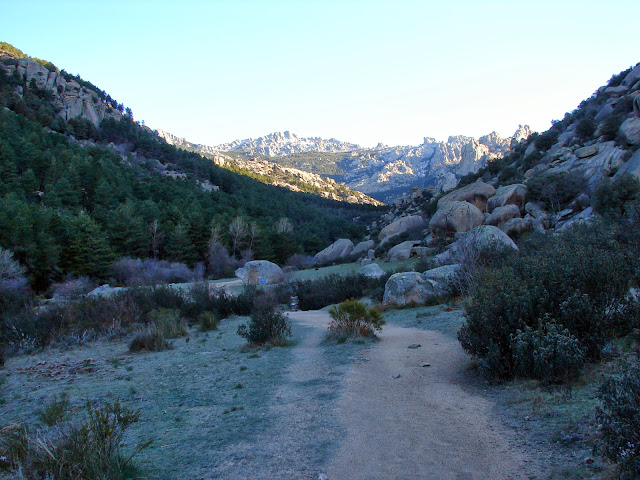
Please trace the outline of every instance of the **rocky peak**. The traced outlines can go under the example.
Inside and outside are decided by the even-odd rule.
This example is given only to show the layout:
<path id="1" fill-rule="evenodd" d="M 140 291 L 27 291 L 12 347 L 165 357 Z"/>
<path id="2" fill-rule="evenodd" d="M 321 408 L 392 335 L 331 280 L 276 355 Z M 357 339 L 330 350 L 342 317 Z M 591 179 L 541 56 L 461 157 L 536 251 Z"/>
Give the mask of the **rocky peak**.
<path id="1" fill-rule="evenodd" d="M 288 131 L 283 132 L 275 132 L 256 139 L 251 138 L 242 140 L 237 140 L 211 148 L 217 151 L 224 152 L 238 151 L 248 155 L 253 155 L 260 154 L 269 157 L 281 157 L 299 153 L 316 152 L 332 153 L 358 151 L 363 150 L 359 145 L 340 141 L 333 138 L 326 140 L 319 137 L 312 137 L 308 138 L 302 137 Z"/>

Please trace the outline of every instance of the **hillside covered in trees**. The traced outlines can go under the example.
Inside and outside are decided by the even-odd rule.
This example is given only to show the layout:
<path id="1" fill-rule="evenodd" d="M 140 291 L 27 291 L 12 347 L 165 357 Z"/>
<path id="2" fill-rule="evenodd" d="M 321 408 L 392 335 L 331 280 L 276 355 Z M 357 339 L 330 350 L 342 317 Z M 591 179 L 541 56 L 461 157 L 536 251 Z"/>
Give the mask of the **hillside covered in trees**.
<path id="1" fill-rule="evenodd" d="M 131 112 L 92 84 L 58 69 L 50 63 L 28 58 L 18 50 L 2 43 L 0 55 L 0 247 L 9 251 L 27 270 L 32 286 L 39 290 L 69 275 L 108 278 L 111 264 L 120 257 L 167 259 L 192 266 L 205 261 L 212 239 L 237 257 L 250 255 L 283 263 L 294 253 L 315 253 L 339 237 L 359 238 L 365 234 L 365 222 L 379 213 L 373 206 L 347 204 L 267 185 L 214 165 L 210 160 L 167 144 L 156 133 L 134 121 Z M 241 228 L 232 235 L 230 225 L 235 221 Z M 77 110 L 78 116 L 65 119 Z"/>

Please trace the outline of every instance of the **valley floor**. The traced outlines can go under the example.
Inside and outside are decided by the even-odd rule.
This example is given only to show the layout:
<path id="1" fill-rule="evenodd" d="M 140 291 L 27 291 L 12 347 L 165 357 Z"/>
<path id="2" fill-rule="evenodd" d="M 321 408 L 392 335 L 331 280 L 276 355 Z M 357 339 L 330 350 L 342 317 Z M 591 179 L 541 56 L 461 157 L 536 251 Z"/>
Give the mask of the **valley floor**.
<path id="1" fill-rule="evenodd" d="M 454 337 L 462 317 L 460 311 L 438 306 L 386 312 L 387 321 L 378 342 L 334 344 L 323 342 L 329 318 L 327 310 L 290 313 L 295 341 L 292 347 L 247 351 L 235 331 L 245 318 L 224 321 L 219 330 L 206 334 L 192 331 L 189 338 L 175 341 L 173 350 L 158 353 L 128 354 L 126 341 L 104 341 L 62 352 L 51 349 L 36 355 L 11 358 L 0 375 L 0 417 L 5 425 L 8 421 L 34 423 L 35 413 L 61 392 L 67 392 L 73 406 L 81 407 L 88 399 L 96 404 L 120 398 L 125 405 L 141 410 L 142 420 L 131 429 L 130 446 L 142 439 L 154 439 L 154 444 L 137 458 L 145 478 L 162 480 L 177 479 L 315 479 L 323 473 L 328 480 L 373 479 L 550 479 L 539 450 L 528 449 L 526 438 L 512 428 L 507 429 L 495 399 L 469 368 L 469 360 Z"/>

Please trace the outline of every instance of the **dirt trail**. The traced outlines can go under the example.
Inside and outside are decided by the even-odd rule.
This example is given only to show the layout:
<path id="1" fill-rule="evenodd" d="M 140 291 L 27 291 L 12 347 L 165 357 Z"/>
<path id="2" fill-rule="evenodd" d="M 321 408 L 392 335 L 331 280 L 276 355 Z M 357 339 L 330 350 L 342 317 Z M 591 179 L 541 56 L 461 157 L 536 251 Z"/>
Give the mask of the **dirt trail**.
<path id="1" fill-rule="evenodd" d="M 346 431 L 346 437 L 340 443 L 336 453 L 327 464 L 324 472 L 329 480 L 382 479 L 435 479 L 484 480 L 542 478 L 523 453 L 515 447 L 510 435 L 491 411 L 492 405 L 482 396 L 465 387 L 464 368 L 467 358 L 456 341 L 437 332 L 387 325 L 380 335 L 381 341 L 371 346 L 364 354 L 364 361 L 352 365 L 343 381 L 342 394 L 338 402 L 337 419 Z M 325 329 L 329 319 L 326 312 L 302 312 L 290 315 L 293 321 Z M 407 348 L 413 344 L 421 344 L 419 348 Z"/>

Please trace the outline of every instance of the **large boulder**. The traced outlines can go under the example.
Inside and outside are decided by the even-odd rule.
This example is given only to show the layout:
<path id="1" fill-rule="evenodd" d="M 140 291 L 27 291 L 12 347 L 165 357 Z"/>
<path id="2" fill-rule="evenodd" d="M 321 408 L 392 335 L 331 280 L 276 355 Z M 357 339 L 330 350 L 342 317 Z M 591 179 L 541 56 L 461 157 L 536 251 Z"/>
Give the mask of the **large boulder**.
<path id="1" fill-rule="evenodd" d="M 450 292 L 453 284 L 458 279 L 458 273 L 461 267 L 460 263 L 441 266 L 424 272 L 423 275 L 426 281 L 431 284 L 433 294 L 437 296 L 444 295 Z"/>
<path id="2" fill-rule="evenodd" d="M 420 245 L 422 241 L 418 240 L 416 241 L 406 241 L 399 244 L 393 247 L 388 251 L 387 256 L 387 261 L 396 261 L 405 260 L 411 257 L 413 247 Z"/>
<path id="3" fill-rule="evenodd" d="M 640 80 L 640 63 L 638 63 L 625 77 L 621 83 L 622 86 L 632 87 L 636 82 Z"/>
<path id="4" fill-rule="evenodd" d="M 502 231 L 506 233 L 509 237 L 514 238 L 520 237 L 524 233 L 533 229 L 534 220 L 529 214 L 524 218 L 513 218 L 508 221 L 499 227 Z"/>
<path id="5" fill-rule="evenodd" d="M 633 156 L 625 163 L 622 165 L 613 178 L 619 177 L 625 174 L 629 174 L 633 175 L 640 180 L 640 150 L 637 150 Z"/>
<path id="6" fill-rule="evenodd" d="M 504 232 L 495 226 L 485 225 L 481 225 L 468 232 L 455 242 L 451 246 L 449 250 L 450 258 L 455 261 L 461 261 L 470 256 L 474 256 L 478 253 L 489 250 L 497 249 L 498 250 L 506 249 L 517 250 L 518 248 L 511 238 Z"/>
<path id="7" fill-rule="evenodd" d="M 486 209 L 488 213 L 492 213 L 494 209 L 503 206 L 512 204 L 518 206 L 518 208 L 523 209 L 526 202 L 527 188 L 525 184 L 514 184 L 512 185 L 503 186 L 498 188 L 495 195 L 488 200 Z"/>
<path id="8" fill-rule="evenodd" d="M 485 221 L 485 225 L 491 225 L 499 227 L 499 228 L 510 220 L 516 218 L 520 217 L 520 210 L 517 205 L 510 204 L 495 208 L 493 211 Z"/>
<path id="9" fill-rule="evenodd" d="M 271 262 L 264 260 L 258 260 L 245 263 L 244 267 L 237 269 L 235 272 L 236 277 L 240 278 L 245 284 L 259 285 L 264 284 L 276 284 L 284 282 L 284 275 L 282 269 L 277 265 Z"/>
<path id="10" fill-rule="evenodd" d="M 364 276 L 370 278 L 378 278 L 382 277 L 386 274 L 384 270 L 376 263 L 369 263 L 371 264 L 364 265 L 361 269 L 360 273 Z"/>
<path id="11" fill-rule="evenodd" d="M 461 201 L 452 201 L 447 203 L 437 210 L 429 222 L 429 227 L 433 233 L 451 233 L 466 232 L 483 223 L 485 219 L 484 213 L 475 206 L 467 202 Z"/>
<path id="12" fill-rule="evenodd" d="M 633 117 L 624 121 L 621 125 L 619 129 L 619 134 L 628 144 L 633 145 L 640 145 L 640 118 Z"/>
<path id="13" fill-rule="evenodd" d="M 444 196 L 438 200 L 438 208 L 453 201 L 465 201 L 475 206 L 483 211 L 489 198 L 496 194 L 496 190 L 493 186 L 480 181 L 477 181 L 473 183 L 453 191 Z"/>
<path id="14" fill-rule="evenodd" d="M 425 221 L 423 217 L 419 215 L 413 215 L 405 217 L 400 217 L 382 229 L 378 237 L 381 242 L 394 236 L 407 232 L 407 231 L 421 229 L 425 227 Z"/>
<path id="15" fill-rule="evenodd" d="M 392 275 L 387 281 L 383 298 L 384 305 L 396 305 L 400 306 L 414 303 L 419 304 L 424 303 L 429 293 L 432 289 L 431 284 L 427 282 L 424 276 L 417 272 L 403 272 Z"/>
<path id="16" fill-rule="evenodd" d="M 318 263 L 325 263 L 332 262 L 343 259 L 350 255 L 354 248 L 354 245 L 352 241 L 348 239 L 338 239 L 331 245 L 315 255 L 315 258 Z"/>
<path id="17" fill-rule="evenodd" d="M 366 255 L 370 249 L 374 248 L 375 244 L 374 240 L 367 240 L 356 244 L 354 248 L 350 254 L 354 256 L 359 256 Z"/>

